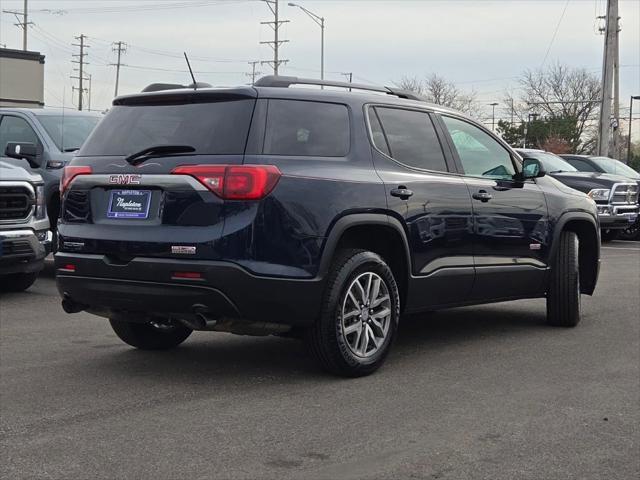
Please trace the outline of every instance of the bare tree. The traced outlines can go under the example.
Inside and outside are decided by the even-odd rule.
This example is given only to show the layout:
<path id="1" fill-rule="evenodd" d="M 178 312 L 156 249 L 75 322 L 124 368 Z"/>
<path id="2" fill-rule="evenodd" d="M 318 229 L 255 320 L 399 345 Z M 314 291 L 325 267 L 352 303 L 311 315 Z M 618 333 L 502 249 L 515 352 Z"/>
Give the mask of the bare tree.
<path id="1" fill-rule="evenodd" d="M 505 103 L 510 106 L 513 102 L 515 112 L 522 122 L 526 122 L 530 113 L 534 113 L 548 119 L 571 119 L 576 122 L 571 137 L 566 139 L 573 150 L 579 153 L 587 152 L 593 148 L 596 130 L 597 113 L 599 109 L 600 89 L 600 82 L 597 76 L 582 68 L 572 68 L 558 63 L 543 69 L 525 71 L 519 80 L 521 94 L 517 100 L 511 92 L 506 94 Z"/>
<path id="2" fill-rule="evenodd" d="M 423 80 L 415 77 L 403 77 L 397 84 L 400 88 L 421 94 L 429 102 L 447 107 L 464 112 L 472 116 L 477 116 L 479 112 L 476 101 L 476 94 L 474 91 L 468 92 L 461 91 L 455 84 L 436 74 L 435 73 Z"/>

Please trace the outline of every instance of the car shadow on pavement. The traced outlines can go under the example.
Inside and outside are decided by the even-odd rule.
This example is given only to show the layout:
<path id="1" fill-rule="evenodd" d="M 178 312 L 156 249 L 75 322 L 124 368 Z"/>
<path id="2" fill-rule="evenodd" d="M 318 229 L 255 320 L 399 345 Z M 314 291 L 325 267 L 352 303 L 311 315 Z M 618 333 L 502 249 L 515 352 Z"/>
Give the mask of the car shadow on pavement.
<path id="1" fill-rule="evenodd" d="M 154 377 L 163 381 L 191 384 L 215 384 L 227 382 L 237 378 L 250 379 L 255 383 L 293 382 L 304 381 L 308 379 L 334 381 L 336 377 L 323 373 L 311 359 L 303 342 L 280 337 L 247 337 L 214 332 L 195 332 L 184 344 L 174 350 L 158 352 L 134 350 L 120 343 L 114 336 L 107 336 L 108 342 L 92 346 L 102 353 L 86 360 L 81 368 L 88 368 L 107 376 L 146 378 Z M 546 329 L 544 310 L 512 304 L 508 306 L 490 306 L 458 309 L 428 314 L 408 316 L 402 319 L 398 335 L 387 362 L 392 365 L 396 357 L 420 357 L 427 362 L 429 357 L 463 342 L 484 342 L 493 337 L 504 335 L 512 336 L 538 329 Z"/>

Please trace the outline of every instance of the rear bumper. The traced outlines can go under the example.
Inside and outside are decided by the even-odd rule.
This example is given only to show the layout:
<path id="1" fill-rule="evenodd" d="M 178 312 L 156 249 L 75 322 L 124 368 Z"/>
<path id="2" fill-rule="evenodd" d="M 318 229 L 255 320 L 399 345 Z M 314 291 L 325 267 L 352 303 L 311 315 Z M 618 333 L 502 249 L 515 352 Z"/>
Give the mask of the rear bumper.
<path id="1" fill-rule="evenodd" d="M 90 311 L 100 311 L 107 315 L 124 312 L 172 318 L 188 318 L 198 312 L 205 312 L 213 318 L 235 319 L 251 322 L 265 322 L 296 326 L 308 325 L 315 320 L 319 312 L 323 282 L 319 279 L 287 279 L 255 276 L 238 266 L 229 262 L 192 261 L 138 257 L 124 265 L 111 263 L 104 255 L 56 253 L 55 260 L 57 286 L 61 295 L 81 305 Z M 176 278 L 175 272 L 199 272 L 201 279 L 190 279 Z"/>
<path id="2" fill-rule="evenodd" d="M 23 228 L 12 230 L 0 230 L 0 275 L 4 275 L 18 273 L 31 273 L 41 271 L 44 265 L 44 258 L 49 253 L 51 241 L 50 238 L 51 231 L 39 231 L 45 237 L 40 241 L 35 231 L 29 228 Z"/>

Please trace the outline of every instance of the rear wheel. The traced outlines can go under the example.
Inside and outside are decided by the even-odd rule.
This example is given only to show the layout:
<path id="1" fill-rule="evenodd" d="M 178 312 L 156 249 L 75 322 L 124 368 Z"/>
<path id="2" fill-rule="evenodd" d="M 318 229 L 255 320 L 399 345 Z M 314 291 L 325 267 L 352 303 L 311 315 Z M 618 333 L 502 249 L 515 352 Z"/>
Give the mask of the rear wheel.
<path id="1" fill-rule="evenodd" d="M 558 247 L 550 274 L 550 283 L 547 298 L 547 320 L 550 325 L 566 327 L 574 327 L 579 323 L 581 315 L 581 300 L 579 270 L 579 252 L 578 237 L 574 232 L 564 231 L 561 235 Z"/>
<path id="2" fill-rule="evenodd" d="M 325 370 L 338 375 L 354 377 L 370 374 L 382 365 L 388 353 L 396 332 L 400 310 L 398 289 L 392 271 L 380 256 L 370 251 L 350 249 L 340 251 L 333 262 L 328 279 L 320 317 L 307 336 L 312 354 Z"/>
<path id="3" fill-rule="evenodd" d="M 110 319 L 111 327 L 119 338 L 126 343 L 134 347 L 144 350 L 158 350 L 169 349 L 177 346 L 183 342 L 193 331 L 181 324 L 173 323 L 161 323 L 151 322 L 143 323 L 129 322 L 125 320 L 117 319 Z"/>
<path id="4" fill-rule="evenodd" d="M 0 278 L 0 289 L 4 291 L 13 292 L 21 292 L 31 287 L 38 277 L 38 271 L 33 273 L 20 273 L 10 274 Z"/>

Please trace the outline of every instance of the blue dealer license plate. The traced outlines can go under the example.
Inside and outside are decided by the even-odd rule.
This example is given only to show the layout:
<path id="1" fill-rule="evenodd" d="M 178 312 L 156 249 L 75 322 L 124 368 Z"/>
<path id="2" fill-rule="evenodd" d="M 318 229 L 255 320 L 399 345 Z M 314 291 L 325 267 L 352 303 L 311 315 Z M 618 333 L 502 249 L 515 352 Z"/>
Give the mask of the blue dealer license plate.
<path id="1" fill-rule="evenodd" d="M 107 212 L 107 217 L 115 219 L 144 219 L 148 218 L 151 196 L 151 191 L 131 190 L 112 190 L 110 194 L 109 206 Z"/>

